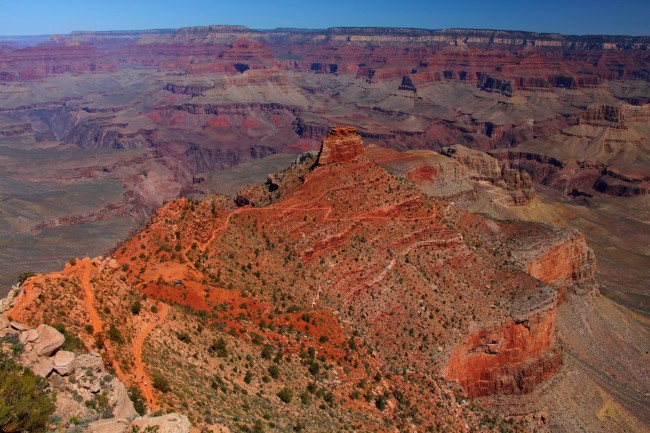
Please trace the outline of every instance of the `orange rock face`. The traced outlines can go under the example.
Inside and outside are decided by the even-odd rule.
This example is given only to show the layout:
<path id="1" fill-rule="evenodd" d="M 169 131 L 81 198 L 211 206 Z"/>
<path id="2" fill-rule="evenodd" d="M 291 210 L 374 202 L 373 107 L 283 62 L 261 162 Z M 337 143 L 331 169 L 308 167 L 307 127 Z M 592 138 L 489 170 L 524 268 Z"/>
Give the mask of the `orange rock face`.
<path id="1" fill-rule="evenodd" d="M 456 347 L 445 371 L 445 378 L 458 382 L 469 396 L 473 397 L 501 393 L 518 394 L 530 392 L 534 386 L 557 371 L 562 363 L 561 349 L 555 343 L 556 327 L 556 311 L 554 307 L 550 309 L 521 321 L 517 320 L 489 330 L 482 330 L 470 335 L 465 343 Z"/>
<path id="2" fill-rule="evenodd" d="M 593 282 L 595 268 L 595 257 L 593 251 L 587 247 L 584 237 L 581 233 L 574 231 L 569 234 L 568 238 L 564 241 L 550 246 L 545 249 L 527 265 L 526 271 L 534 277 L 546 283 L 563 286 L 564 287 L 577 284 Z"/>
<path id="3" fill-rule="evenodd" d="M 361 137 L 357 134 L 355 128 L 343 126 L 337 126 L 332 129 L 327 137 L 323 141 L 321 150 L 318 157 L 318 165 L 325 165 L 348 162 L 352 161 L 360 156 L 364 154 L 363 142 Z"/>

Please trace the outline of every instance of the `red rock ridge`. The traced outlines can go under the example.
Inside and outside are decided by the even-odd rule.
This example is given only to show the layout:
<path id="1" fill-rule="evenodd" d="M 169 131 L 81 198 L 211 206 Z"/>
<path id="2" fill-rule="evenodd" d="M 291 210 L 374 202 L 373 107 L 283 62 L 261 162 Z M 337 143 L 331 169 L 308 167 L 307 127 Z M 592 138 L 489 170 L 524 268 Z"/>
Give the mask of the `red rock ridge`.
<path id="1" fill-rule="evenodd" d="M 460 384 L 469 397 L 474 397 L 500 393 L 517 394 L 530 392 L 534 386 L 557 372 L 562 362 L 561 350 L 556 343 L 556 307 L 555 302 L 551 308 L 543 310 L 525 319 L 519 319 L 491 329 L 482 329 L 468 337 L 465 343 L 455 347 L 444 374 L 446 379 L 455 381 Z"/>
<path id="2" fill-rule="evenodd" d="M 595 286 L 594 282 L 595 266 L 596 260 L 593 251 L 587 245 L 583 234 L 573 229 L 564 239 L 557 243 L 544 246 L 536 245 L 536 255 L 526 264 L 526 271 L 532 276 L 544 282 L 560 288 L 561 299 L 568 287 L 575 291 L 583 289 L 592 290 Z"/>
<path id="3" fill-rule="evenodd" d="M 357 134 L 355 128 L 344 126 L 337 126 L 332 128 L 328 136 L 323 140 L 321 150 L 318 156 L 317 164 L 320 166 L 339 163 L 349 162 L 354 160 L 364 154 L 363 142 L 361 136 Z"/>

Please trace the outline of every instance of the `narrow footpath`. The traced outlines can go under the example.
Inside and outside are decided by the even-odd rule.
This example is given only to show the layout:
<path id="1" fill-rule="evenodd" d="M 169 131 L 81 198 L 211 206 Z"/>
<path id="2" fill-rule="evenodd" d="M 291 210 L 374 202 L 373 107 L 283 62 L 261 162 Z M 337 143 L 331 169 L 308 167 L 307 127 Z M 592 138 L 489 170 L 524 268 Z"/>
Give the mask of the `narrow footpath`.
<path id="1" fill-rule="evenodd" d="M 136 380 L 146 400 L 147 404 L 152 411 L 155 411 L 159 409 L 158 405 L 152 390 L 153 386 L 150 378 L 146 373 L 142 359 L 142 351 L 144 342 L 147 336 L 153 329 L 164 321 L 169 310 L 169 306 L 159 301 L 157 319 L 145 326 L 134 340 L 132 348 L 135 360 L 135 370 Z"/>

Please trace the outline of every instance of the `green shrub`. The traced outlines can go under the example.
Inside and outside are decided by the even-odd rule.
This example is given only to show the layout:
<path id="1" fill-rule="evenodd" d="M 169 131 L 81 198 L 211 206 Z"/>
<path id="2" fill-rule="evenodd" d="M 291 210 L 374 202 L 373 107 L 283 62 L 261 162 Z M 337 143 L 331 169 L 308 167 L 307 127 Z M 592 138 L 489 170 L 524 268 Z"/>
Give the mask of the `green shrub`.
<path id="1" fill-rule="evenodd" d="M 181 341 L 186 343 L 190 343 L 191 342 L 191 338 L 189 334 L 186 332 L 181 332 L 177 333 L 177 338 Z"/>
<path id="2" fill-rule="evenodd" d="M 269 360 L 273 357 L 274 349 L 274 347 L 270 345 L 265 345 L 262 350 L 261 354 L 262 358 Z"/>
<path id="3" fill-rule="evenodd" d="M 227 347 L 227 343 L 222 337 L 218 339 L 213 341 L 212 345 L 210 346 L 209 351 L 214 353 L 219 357 L 226 357 L 228 353 Z"/>
<path id="4" fill-rule="evenodd" d="M 85 402 L 86 406 L 96 411 L 101 419 L 108 419 L 113 417 L 113 407 L 114 406 L 110 405 L 107 392 L 105 390 L 100 393 L 94 395 L 92 399 Z"/>
<path id="5" fill-rule="evenodd" d="M 169 383 L 168 379 L 163 376 L 159 374 L 155 374 L 152 378 L 154 387 L 164 393 L 168 393 L 171 389 L 170 383 Z"/>
<path id="6" fill-rule="evenodd" d="M 85 350 L 85 346 L 81 340 L 75 335 L 68 332 L 63 324 L 54 324 L 53 327 L 57 330 L 63 335 L 65 339 L 63 344 L 61 348 L 64 350 L 74 352 L 79 352 Z"/>
<path id="7" fill-rule="evenodd" d="M 108 336 L 111 341 L 118 343 L 122 343 L 123 341 L 123 337 L 120 331 L 113 325 L 111 325 L 108 332 Z"/>
<path id="8" fill-rule="evenodd" d="M 387 396 L 383 395 L 381 395 L 375 399 L 375 404 L 378 409 L 382 411 L 386 409 L 388 400 Z"/>
<path id="9" fill-rule="evenodd" d="M 280 374 L 280 371 L 278 366 L 274 364 L 268 368 L 268 372 L 270 376 L 274 379 L 278 379 Z"/>
<path id="10" fill-rule="evenodd" d="M 0 354 L 0 431 L 4 433 L 23 432 L 29 432 L 38 433 L 47 431 L 48 420 L 54 411 L 54 400 L 51 394 L 45 391 L 45 381 L 36 377 L 28 370 L 21 371 L 9 360 L 5 356 Z"/>
<path id="11" fill-rule="evenodd" d="M 140 389 L 137 386 L 133 385 L 128 388 L 128 395 L 134 405 L 135 410 L 141 415 L 145 415 L 147 410 L 146 401 Z"/>
<path id="12" fill-rule="evenodd" d="M 279 397 L 282 402 L 286 403 L 290 403 L 293 397 L 293 392 L 291 389 L 284 387 L 286 388 L 284 388 L 278 392 L 277 396 Z"/>
<path id="13" fill-rule="evenodd" d="M 33 272 L 24 272 L 19 275 L 18 280 L 19 285 L 21 285 L 29 278 L 35 275 L 37 275 Z"/>

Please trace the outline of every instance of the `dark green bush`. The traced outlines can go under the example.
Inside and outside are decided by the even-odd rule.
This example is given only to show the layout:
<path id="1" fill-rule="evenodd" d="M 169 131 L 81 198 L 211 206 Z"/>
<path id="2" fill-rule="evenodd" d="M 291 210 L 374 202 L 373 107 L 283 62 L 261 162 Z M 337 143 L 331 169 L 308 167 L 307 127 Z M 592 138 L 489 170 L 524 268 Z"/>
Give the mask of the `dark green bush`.
<path id="1" fill-rule="evenodd" d="M 278 392 L 277 396 L 279 397 L 282 402 L 286 403 L 290 403 L 293 397 L 293 392 L 291 389 L 284 387 L 286 388 L 284 388 Z"/>
<path id="2" fill-rule="evenodd" d="M 164 393 L 166 393 L 170 391 L 171 390 L 171 386 L 167 378 L 159 374 L 156 374 L 152 376 L 153 386 L 157 389 Z"/>
<path id="3" fill-rule="evenodd" d="M 123 337 L 120 331 L 113 325 L 111 325 L 108 332 L 108 336 L 111 341 L 118 343 L 122 343 L 123 341 Z"/>
<path id="4" fill-rule="evenodd" d="M 280 373 L 279 367 L 277 365 L 273 364 L 268 368 L 268 372 L 271 377 L 278 380 Z"/>
<path id="5" fill-rule="evenodd" d="M 212 345 L 210 346 L 209 351 L 214 353 L 219 357 L 226 357 L 228 353 L 227 347 L 227 343 L 224 338 L 223 339 L 222 337 L 218 339 L 213 341 Z"/>
<path id="6" fill-rule="evenodd" d="M 10 360 L 0 352 L 0 431 L 4 433 L 23 432 L 29 432 L 38 433 L 47 431 L 48 421 L 54 410 L 54 400 L 51 394 L 46 391 L 45 381 L 36 377 L 28 370 L 21 370 Z"/>
<path id="7" fill-rule="evenodd" d="M 141 305 L 140 301 L 135 301 L 131 306 L 131 310 L 132 314 L 137 315 L 140 313 L 141 309 Z"/>

